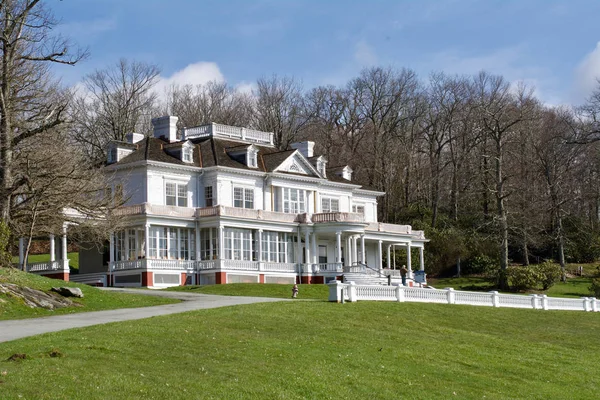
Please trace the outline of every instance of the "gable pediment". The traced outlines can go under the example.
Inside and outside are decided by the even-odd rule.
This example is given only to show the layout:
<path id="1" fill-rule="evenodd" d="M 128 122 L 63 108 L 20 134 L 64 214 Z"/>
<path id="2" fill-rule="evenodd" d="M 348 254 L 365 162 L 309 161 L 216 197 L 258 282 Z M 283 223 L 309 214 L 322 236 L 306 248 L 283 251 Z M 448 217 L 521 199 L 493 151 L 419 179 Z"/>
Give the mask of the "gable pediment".
<path id="1" fill-rule="evenodd" d="M 319 173 L 316 170 L 302 155 L 299 151 L 295 151 L 277 167 L 274 170 L 274 172 L 285 172 L 305 175 L 308 176 L 320 177 Z"/>

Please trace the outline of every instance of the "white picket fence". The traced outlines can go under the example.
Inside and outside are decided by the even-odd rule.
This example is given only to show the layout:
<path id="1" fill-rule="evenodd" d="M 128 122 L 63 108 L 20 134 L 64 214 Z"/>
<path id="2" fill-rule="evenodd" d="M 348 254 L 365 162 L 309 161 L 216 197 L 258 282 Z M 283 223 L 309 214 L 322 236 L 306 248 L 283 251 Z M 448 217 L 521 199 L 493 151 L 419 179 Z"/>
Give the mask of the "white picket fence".
<path id="1" fill-rule="evenodd" d="M 600 311 L 600 301 L 591 297 L 583 297 L 578 299 L 549 297 L 545 295 L 525 295 L 503 294 L 496 291 L 488 292 L 479 292 L 457 291 L 452 288 L 438 289 L 414 287 L 370 285 L 357 285 L 352 282 L 347 284 L 339 281 L 334 281 L 329 284 L 329 301 L 338 302 L 347 301 L 351 302 L 362 301 L 381 301 L 414 302 L 449 304 L 460 304 L 467 305 L 533 309 L 587 311 L 596 312 Z"/>

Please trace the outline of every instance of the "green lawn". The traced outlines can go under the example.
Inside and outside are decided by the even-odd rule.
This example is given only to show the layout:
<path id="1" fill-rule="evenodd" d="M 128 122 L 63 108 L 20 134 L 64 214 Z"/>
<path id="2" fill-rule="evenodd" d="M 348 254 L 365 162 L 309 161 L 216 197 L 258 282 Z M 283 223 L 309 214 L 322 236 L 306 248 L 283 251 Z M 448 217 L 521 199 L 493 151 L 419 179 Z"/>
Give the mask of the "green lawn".
<path id="1" fill-rule="evenodd" d="M 530 293 L 544 293 L 549 296 L 560 297 L 589 297 L 593 296 L 589 289 L 592 277 L 573 277 L 568 279 L 566 283 L 559 282 L 544 292 L 540 290 L 532 291 Z M 447 287 L 451 287 L 456 290 L 479 291 L 486 291 L 495 290 L 489 280 L 479 277 L 463 277 L 459 278 L 428 279 L 429 284 L 439 289 Z"/>
<path id="2" fill-rule="evenodd" d="M 229 307 L 65 331 L 0 344 L 0 360 L 5 360 L 16 352 L 28 354 L 25 361 L 0 361 L 0 392 L 2 398 L 51 399 L 191 399 L 199 398 L 230 399 L 447 399 L 451 398 L 470 399 L 590 399 L 597 398 L 600 388 L 597 362 L 600 357 L 600 342 L 593 339 L 600 328 L 600 315 L 580 312 L 561 312 L 407 303 L 362 302 L 341 304 L 322 302 L 283 302 Z M 49 357 L 53 350 L 62 357 Z"/>
<path id="3" fill-rule="evenodd" d="M 199 286 L 195 285 L 169 288 L 163 290 L 176 291 L 186 291 L 207 294 L 238 296 L 273 297 L 274 298 L 291 298 L 292 293 L 291 290 L 293 285 L 277 284 L 227 284 L 225 285 L 209 285 Z M 316 285 L 298 285 L 299 289 L 298 299 L 311 299 L 328 300 L 329 289 L 327 285 L 314 284 Z"/>
<path id="4" fill-rule="evenodd" d="M 61 314 L 109 309 L 149 306 L 174 303 L 176 300 L 140 295 L 135 295 L 102 291 L 97 288 L 81 284 L 69 283 L 59 280 L 45 278 L 34 274 L 25 273 L 17 270 L 0 268 L 0 282 L 14 283 L 23 286 L 27 286 L 36 289 L 47 291 L 54 286 L 69 286 L 81 288 L 84 294 L 84 298 L 75 300 L 81 306 L 64 308 L 53 311 L 37 308 L 32 309 L 26 306 L 19 300 L 0 294 L 0 299 L 7 302 L 0 301 L 0 320 L 37 317 Z"/>
<path id="5" fill-rule="evenodd" d="M 70 268 L 77 270 L 79 269 L 79 252 L 72 252 L 67 254 Z M 50 261 L 50 254 L 33 254 L 29 256 L 28 263 L 46 262 Z M 13 256 L 12 261 L 14 264 L 18 264 L 19 260 L 19 256 Z"/>

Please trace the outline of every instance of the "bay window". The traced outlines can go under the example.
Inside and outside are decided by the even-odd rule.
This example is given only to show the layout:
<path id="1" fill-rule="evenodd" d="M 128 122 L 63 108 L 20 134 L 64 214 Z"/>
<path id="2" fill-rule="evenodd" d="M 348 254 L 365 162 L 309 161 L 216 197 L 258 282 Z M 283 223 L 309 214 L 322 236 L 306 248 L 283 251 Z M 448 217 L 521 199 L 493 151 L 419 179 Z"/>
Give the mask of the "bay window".
<path id="1" fill-rule="evenodd" d="M 223 245 L 224 253 L 224 259 L 235 260 L 241 260 L 252 261 L 252 231 L 248 229 L 244 229 L 224 228 L 224 241 Z"/>

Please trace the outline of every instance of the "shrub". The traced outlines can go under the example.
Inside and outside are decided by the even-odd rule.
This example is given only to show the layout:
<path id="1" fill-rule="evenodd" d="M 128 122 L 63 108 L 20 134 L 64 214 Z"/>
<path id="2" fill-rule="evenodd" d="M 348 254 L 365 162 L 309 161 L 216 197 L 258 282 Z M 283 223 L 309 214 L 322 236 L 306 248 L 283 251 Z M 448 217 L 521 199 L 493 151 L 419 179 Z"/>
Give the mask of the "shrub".
<path id="1" fill-rule="evenodd" d="M 538 274 L 539 282 L 542 286 L 542 290 L 546 290 L 552 286 L 561 279 L 562 275 L 562 271 L 559 265 L 553 263 L 549 261 L 546 261 L 542 263 L 535 266 L 534 267 Z"/>
<path id="2" fill-rule="evenodd" d="M 483 275 L 488 278 L 495 278 L 498 273 L 499 266 L 497 261 L 485 255 L 477 256 L 470 259 L 465 267 L 465 273 L 470 274 L 479 274 Z"/>
<path id="3" fill-rule="evenodd" d="M 600 298 L 600 278 L 594 278 L 593 280 L 592 278 L 592 283 L 589 289 L 596 298 Z"/>
<path id="4" fill-rule="evenodd" d="M 532 267 L 524 266 L 518 267 L 511 267 L 507 269 L 507 275 L 511 288 L 515 290 L 522 291 L 536 288 L 541 280 L 540 274 L 536 268 Z"/>

